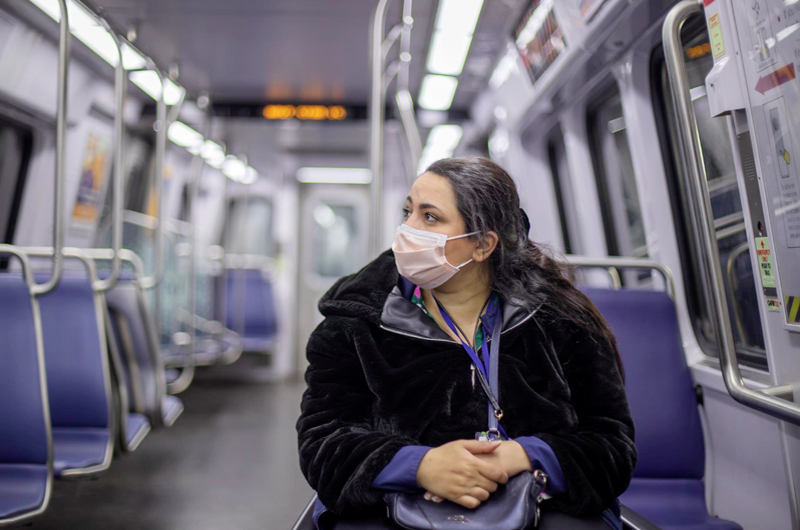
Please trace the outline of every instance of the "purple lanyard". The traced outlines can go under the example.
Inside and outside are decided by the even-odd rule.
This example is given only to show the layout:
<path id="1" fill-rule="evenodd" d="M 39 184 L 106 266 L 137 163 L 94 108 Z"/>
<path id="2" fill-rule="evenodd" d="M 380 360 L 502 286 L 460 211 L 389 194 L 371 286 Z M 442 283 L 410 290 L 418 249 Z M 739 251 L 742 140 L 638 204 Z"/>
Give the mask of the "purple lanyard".
<path id="1" fill-rule="evenodd" d="M 451 330 L 457 337 L 475 365 L 487 380 L 489 379 L 489 348 L 484 348 L 483 361 L 469 343 L 464 340 L 460 331 L 441 303 L 434 298 L 438 306 L 442 318 Z M 487 306 L 485 314 L 490 314 L 494 307 L 494 296 L 492 296 Z M 489 337 L 486 327 L 481 324 L 484 334 L 484 345 Z"/>

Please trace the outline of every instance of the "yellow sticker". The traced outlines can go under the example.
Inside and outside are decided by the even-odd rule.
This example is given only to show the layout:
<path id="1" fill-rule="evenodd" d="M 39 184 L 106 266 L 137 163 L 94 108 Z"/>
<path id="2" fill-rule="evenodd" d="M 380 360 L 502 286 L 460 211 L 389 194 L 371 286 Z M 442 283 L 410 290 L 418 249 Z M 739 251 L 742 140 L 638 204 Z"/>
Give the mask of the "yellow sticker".
<path id="1" fill-rule="evenodd" d="M 720 17 L 719 13 L 717 13 L 708 18 L 708 25 L 710 40 L 714 58 L 717 58 L 725 54 L 725 49 L 723 37 Z"/>
<path id="2" fill-rule="evenodd" d="M 776 283 L 772 261 L 768 237 L 755 237 L 756 245 L 756 250 L 758 258 L 762 286 L 765 288 L 776 288 Z"/>
<path id="3" fill-rule="evenodd" d="M 778 299 L 774 298 L 766 298 L 768 309 L 771 312 L 780 312 L 780 304 Z"/>
<path id="4" fill-rule="evenodd" d="M 785 296 L 785 302 L 787 322 L 790 323 L 800 323 L 800 296 Z"/>

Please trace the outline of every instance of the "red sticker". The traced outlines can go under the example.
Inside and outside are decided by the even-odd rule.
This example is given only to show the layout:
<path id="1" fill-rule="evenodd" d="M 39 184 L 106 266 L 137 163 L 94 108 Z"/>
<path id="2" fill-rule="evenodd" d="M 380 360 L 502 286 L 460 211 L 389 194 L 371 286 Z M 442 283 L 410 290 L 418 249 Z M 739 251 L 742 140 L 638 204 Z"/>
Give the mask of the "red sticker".
<path id="1" fill-rule="evenodd" d="M 716 0 L 704 0 L 704 7 L 707 7 L 715 1 Z"/>

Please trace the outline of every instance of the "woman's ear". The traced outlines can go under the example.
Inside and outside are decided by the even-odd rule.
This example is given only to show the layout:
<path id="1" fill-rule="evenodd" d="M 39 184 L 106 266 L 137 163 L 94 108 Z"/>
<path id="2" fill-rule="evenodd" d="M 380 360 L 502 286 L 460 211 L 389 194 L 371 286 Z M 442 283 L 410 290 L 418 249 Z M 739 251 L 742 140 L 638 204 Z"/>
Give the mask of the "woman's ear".
<path id="1" fill-rule="evenodd" d="M 472 257 L 475 262 L 483 262 L 489 258 L 497 246 L 499 239 L 497 233 L 493 231 L 489 231 L 480 238 L 473 252 L 473 256 Z"/>

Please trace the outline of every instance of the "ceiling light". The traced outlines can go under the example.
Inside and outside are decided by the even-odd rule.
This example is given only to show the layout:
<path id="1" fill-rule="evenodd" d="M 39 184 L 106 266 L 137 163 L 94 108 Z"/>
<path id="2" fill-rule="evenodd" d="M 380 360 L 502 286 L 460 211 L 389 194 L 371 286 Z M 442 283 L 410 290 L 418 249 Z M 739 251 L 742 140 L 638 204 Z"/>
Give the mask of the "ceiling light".
<path id="1" fill-rule="evenodd" d="M 451 106 L 458 83 L 457 78 L 447 76 L 428 74 L 423 78 L 418 99 L 418 103 L 421 108 L 432 110 L 448 110 Z"/>
<path id="2" fill-rule="evenodd" d="M 463 130 L 461 126 L 457 125 L 438 125 L 432 129 L 428 137 L 427 146 L 432 146 L 436 148 L 445 150 L 452 151 L 456 148 L 463 134 Z"/>
<path id="3" fill-rule="evenodd" d="M 170 141 L 182 147 L 191 148 L 199 148 L 203 143 L 203 138 L 201 134 L 182 122 L 176 121 L 171 124 L 168 131 L 168 137 Z"/>
<path id="4" fill-rule="evenodd" d="M 257 180 L 259 175 L 257 171 L 253 168 L 251 166 L 247 166 L 244 175 L 241 177 L 240 182 L 247 185 L 255 183 Z"/>
<path id="5" fill-rule="evenodd" d="M 302 183 L 315 184 L 369 184 L 372 180 L 372 174 L 369 169 L 361 168 L 340 168 L 318 167 L 303 167 L 298 170 L 296 176 L 297 180 Z"/>
<path id="6" fill-rule="evenodd" d="M 126 42 L 123 42 L 122 47 L 123 67 L 127 70 L 138 70 L 146 68 L 146 57 Z"/>
<path id="7" fill-rule="evenodd" d="M 452 75 L 456 76 L 461 74 L 467 57 L 472 40 L 472 34 L 453 34 L 442 31 L 438 31 L 432 36 L 431 46 L 426 65 L 428 70 L 433 73 L 438 74 Z"/>
<path id="8" fill-rule="evenodd" d="M 131 82 L 138 87 L 155 100 L 159 100 L 161 96 L 161 85 L 159 77 L 155 71 L 149 70 L 145 70 L 143 71 L 139 71 L 131 72 L 130 77 Z"/>
<path id="9" fill-rule="evenodd" d="M 166 78 L 165 81 L 165 85 L 164 100 L 167 105 L 174 105 L 181 101 L 185 93 L 185 89 L 176 84 L 172 79 Z"/>
<path id="10" fill-rule="evenodd" d="M 484 0 L 441 0 L 438 10 L 436 25 L 436 30 L 451 33 L 473 34 L 480 15 Z"/>
<path id="11" fill-rule="evenodd" d="M 235 156 L 229 155 L 226 159 L 222 167 L 222 171 L 225 176 L 236 182 L 242 182 L 247 176 L 247 168 L 246 164 Z"/>

